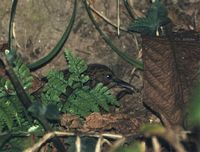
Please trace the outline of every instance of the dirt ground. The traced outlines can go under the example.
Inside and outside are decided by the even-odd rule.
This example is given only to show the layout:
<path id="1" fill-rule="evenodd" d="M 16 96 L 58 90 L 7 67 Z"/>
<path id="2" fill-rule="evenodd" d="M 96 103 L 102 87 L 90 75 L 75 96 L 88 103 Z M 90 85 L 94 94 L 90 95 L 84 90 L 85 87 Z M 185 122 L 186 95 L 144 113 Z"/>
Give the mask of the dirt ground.
<path id="1" fill-rule="evenodd" d="M 121 100 L 122 106 L 120 110 L 124 112 L 139 116 L 149 121 L 150 118 L 145 117 L 148 112 L 142 104 L 142 71 L 135 70 L 134 68 L 123 60 L 111 50 L 99 35 L 89 18 L 81 0 L 78 3 L 78 9 L 74 26 L 72 32 L 63 49 L 52 62 L 35 72 L 38 76 L 45 75 L 51 69 L 65 69 L 67 65 L 64 58 L 63 52 L 65 48 L 69 49 L 76 55 L 81 57 L 89 63 L 97 63 L 104 64 L 111 68 L 116 74 L 120 78 L 132 84 L 140 91 L 132 95 L 128 95 Z M 15 20 L 15 31 L 16 47 L 26 62 L 32 62 L 47 54 L 55 45 L 61 36 L 68 23 L 73 7 L 72 0 L 20 0 L 17 8 L 17 12 Z M 169 15 L 178 29 L 182 28 L 187 29 L 195 29 L 196 31 L 200 31 L 200 0 L 164 0 L 169 10 Z M 104 32 L 110 36 L 115 44 L 117 46 L 134 58 L 141 58 L 141 40 L 139 35 L 120 31 L 120 35 L 117 34 L 117 30 L 106 23 L 99 17 L 95 16 Z M 117 24 L 117 1 L 113 0 L 109 1 L 105 0 L 91 0 L 95 8 L 104 16 L 110 19 L 113 23 Z M 1 0 L 0 5 L 0 41 L 7 41 L 9 16 L 11 4 L 9 0 Z M 149 5 L 149 0 L 130 0 L 130 3 L 135 10 L 135 14 L 139 16 L 143 15 Z M 120 17 L 121 27 L 127 27 L 131 21 L 131 19 L 126 11 L 122 0 L 120 0 Z"/>

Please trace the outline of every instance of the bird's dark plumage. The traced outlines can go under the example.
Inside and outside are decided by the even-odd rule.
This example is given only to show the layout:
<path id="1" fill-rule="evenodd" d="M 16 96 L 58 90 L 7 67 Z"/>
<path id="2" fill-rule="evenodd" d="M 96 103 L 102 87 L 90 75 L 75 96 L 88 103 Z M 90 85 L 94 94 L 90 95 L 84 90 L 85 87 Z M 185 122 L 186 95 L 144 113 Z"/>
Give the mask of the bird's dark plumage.
<path id="1" fill-rule="evenodd" d="M 90 64 L 87 69 L 86 74 L 88 74 L 91 79 L 91 84 L 90 84 L 92 87 L 96 85 L 97 83 L 101 83 L 100 82 L 109 87 L 119 86 L 123 88 L 127 89 L 133 92 L 136 91 L 135 87 L 124 81 L 118 78 L 111 69 L 104 65 L 100 64 Z"/>

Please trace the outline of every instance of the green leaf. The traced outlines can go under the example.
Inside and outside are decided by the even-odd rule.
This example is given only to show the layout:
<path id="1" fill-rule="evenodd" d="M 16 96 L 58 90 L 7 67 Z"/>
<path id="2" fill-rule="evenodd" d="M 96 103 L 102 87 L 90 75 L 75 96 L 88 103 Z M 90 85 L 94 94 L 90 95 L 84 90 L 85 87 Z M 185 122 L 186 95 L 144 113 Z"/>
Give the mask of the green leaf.
<path id="1" fill-rule="evenodd" d="M 198 85 L 198 87 L 194 90 L 193 95 L 191 99 L 191 103 L 189 109 L 188 123 L 190 123 L 187 125 L 192 126 L 200 125 L 200 85 Z"/>
<path id="2" fill-rule="evenodd" d="M 16 94 L 13 89 L 12 85 L 11 85 L 10 81 L 3 78 L 0 78 L 0 130 L 5 127 L 7 126 L 9 130 L 11 130 L 14 124 L 13 123 L 16 119 L 17 124 L 20 125 L 22 124 L 22 120 L 21 115 L 23 113 L 23 109 L 21 104 L 20 103 Z M 12 88 L 9 88 L 9 86 L 7 84 L 10 84 L 10 87 L 12 87 Z"/>
<path id="3" fill-rule="evenodd" d="M 91 89 L 92 88 L 84 87 L 76 89 L 73 93 L 69 98 L 64 108 L 66 111 L 67 112 L 75 114 L 81 116 L 79 117 L 84 117 L 88 115 L 93 112 L 99 112 L 101 107 L 104 111 L 109 111 L 109 106 L 112 105 L 118 105 L 118 103 L 114 97 L 111 94 L 107 87 L 103 86 L 103 84 L 102 83 L 98 83 L 96 87 Z"/>
<path id="4" fill-rule="evenodd" d="M 21 58 L 21 57 L 16 55 L 16 56 L 12 61 L 12 62 L 14 66 L 14 70 L 17 75 L 17 76 L 22 84 L 25 90 L 30 89 L 32 86 L 33 77 L 32 76 L 29 69 L 26 65 L 27 64 L 24 64 Z"/>
<path id="5" fill-rule="evenodd" d="M 10 114 L 9 111 L 10 113 L 9 109 L 8 104 L 7 106 L 4 102 L 1 106 L 0 104 L 0 113 L 1 119 L 0 117 L 1 125 L 4 125 L 4 122 L 8 128 L 11 129 L 13 125 L 13 118 Z"/>
<path id="6" fill-rule="evenodd" d="M 85 61 L 77 57 L 74 57 L 69 50 L 65 50 L 65 56 L 68 63 L 68 67 L 70 74 L 68 81 L 68 85 L 73 88 L 80 87 L 89 80 L 89 77 L 83 74 L 87 69 L 87 65 Z"/>
<path id="7" fill-rule="evenodd" d="M 58 71 L 53 70 L 49 72 L 47 77 L 48 81 L 48 82 L 45 86 L 42 91 L 42 97 L 41 95 L 42 101 L 42 102 L 46 104 L 51 103 L 53 103 L 60 107 L 61 107 L 62 104 L 61 103 L 60 98 L 61 94 L 66 92 L 66 88 L 68 85 L 67 81 L 64 79 L 64 75 L 63 73 Z"/>
<path id="8" fill-rule="evenodd" d="M 165 132 L 166 130 L 162 125 L 158 124 L 146 124 L 141 128 L 141 132 L 145 134 L 161 134 Z"/>
<path id="9" fill-rule="evenodd" d="M 145 35 L 156 36 L 156 32 L 158 31 L 160 27 L 165 25 L 171 22 L 169 18 L 168 17 L 168 12 L 166 8 L 163 3 L 158 0 L 157 0 L 153 3 L 152 4 L 147 12 L 147 13 L 146 17 L 140 18 L 133 20 L 131 24 L 129 25 L 128 30 L 133 32 L 137 32 Z"/>
<path id="10" fill-rule="evenodd" d="M 69 75 L 67 80 L 65 79 L 63 74 L 62 72 L 54 71 L 49 72 L 48 77 L 47 75 L 48 82 L 43 89 L 42 92 L 41 99 L 42 97 L 42 103 L 43 103 L 47 104 L 52 103 L 56 104 L 61 111 L 64 112 L 75 114 L 81 117 L 84 117 L 88 115 L 93 112 L 99 112 L 101 107 L 104 111 L 109 111 L 109 106 L 112 105 L 116 106 L 118 103 L 115 98 L 111 94 L 108 88 L 106 87 L 101 83 L 97 84 L 98 85 L 94 88 L 90 88 L 89 86 L 86 86 L 86 83 L 89 79 L 90 78 L 83 73 L 87 70 L 87 66 L 86 62 L 81 59 L 77 57 L 74 57 L 71 52 L 66 50 L 65 53 L 66 60 L 68 61 Z M 66 90 L 71 90 L 67 92 L 66 91 Z"/>
<path id="11" fill-rule="evenodd" d="M 113 152 L 145 152 L 145 148 L 143 147 L 142 143 L 136 142 L 134 143 L 129 146 L 122 146 L 120 147 L 116 150 Z"/>

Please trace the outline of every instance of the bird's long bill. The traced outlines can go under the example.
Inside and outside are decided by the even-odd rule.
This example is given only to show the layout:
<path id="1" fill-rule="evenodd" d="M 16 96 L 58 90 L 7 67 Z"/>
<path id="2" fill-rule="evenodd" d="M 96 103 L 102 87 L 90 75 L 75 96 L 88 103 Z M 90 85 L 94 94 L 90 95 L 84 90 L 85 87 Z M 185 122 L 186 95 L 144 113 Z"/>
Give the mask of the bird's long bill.
<path id="1" fill-rule="evenodd" d="M 132 85 L 120 79 L 116 78 L 114 79 L 116 80 L 114 80 L 117 85 L 121 87 L 126 89 L 131 92 L 137 92 L 137 89 Z"/>

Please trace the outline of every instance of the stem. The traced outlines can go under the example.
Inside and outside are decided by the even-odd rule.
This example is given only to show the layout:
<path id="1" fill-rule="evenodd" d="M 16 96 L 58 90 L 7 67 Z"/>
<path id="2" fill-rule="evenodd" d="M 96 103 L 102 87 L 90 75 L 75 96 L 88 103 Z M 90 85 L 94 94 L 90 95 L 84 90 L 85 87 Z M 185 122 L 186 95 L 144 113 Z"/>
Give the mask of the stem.
<path id="1" fill-rule="evenodd" d="M 133 15 L 132 11 L 131 10 L 131 6 L 129 4 L 128 0 L 124 0 L 124 5 L 128 13 L 132 19 L 136 19 L 135 18 Z"/>
<path id="2" fill-rule="evenodd" d="M 9 25 L 8 41 L 8 46 L 10 51 L 12 48 L 12 44 L 13 30 L 12 32 L 13 28 L 13 24 L 16 11 L 16 7 L 17 7 L 18 0 L 13 0 L 12 5 L 10 18 Z"/>
<path id="3" fill-rule="evenodd" d="M 109 37 L 103 33 L 98 24 L 95 20 L 93 16 L 89 6 L 88 7 L 88 3 L 87 0 L 83 0 L 83 2 L 84 4 L 89 17 L 97 30 L 104 40 L 112 49 L 115 53 L 116 53 L 123 59 L 130 64 L 142 70 L 143 70 L 143 63 L 141 61 L 134 59 L 125 53 L 123 52 L 114 45 L 111 40 L 110 37 Z"/>
<path id="4" fill-rule="evenodd" d="M 28 65 L 29 69 L 31 70 L 35 70 L 43 66 L 53 59 L 61 50 L 64 44 L 67 40 L 70 34 L 75 21 L 76 14 L 77 4 L 77 0 L 74 0 L 74 6 L 72 15 L 69 23 L 66 29 L 61 38 L 53 49 L 44 57 L 33 63 L 29 64 Z"/>

